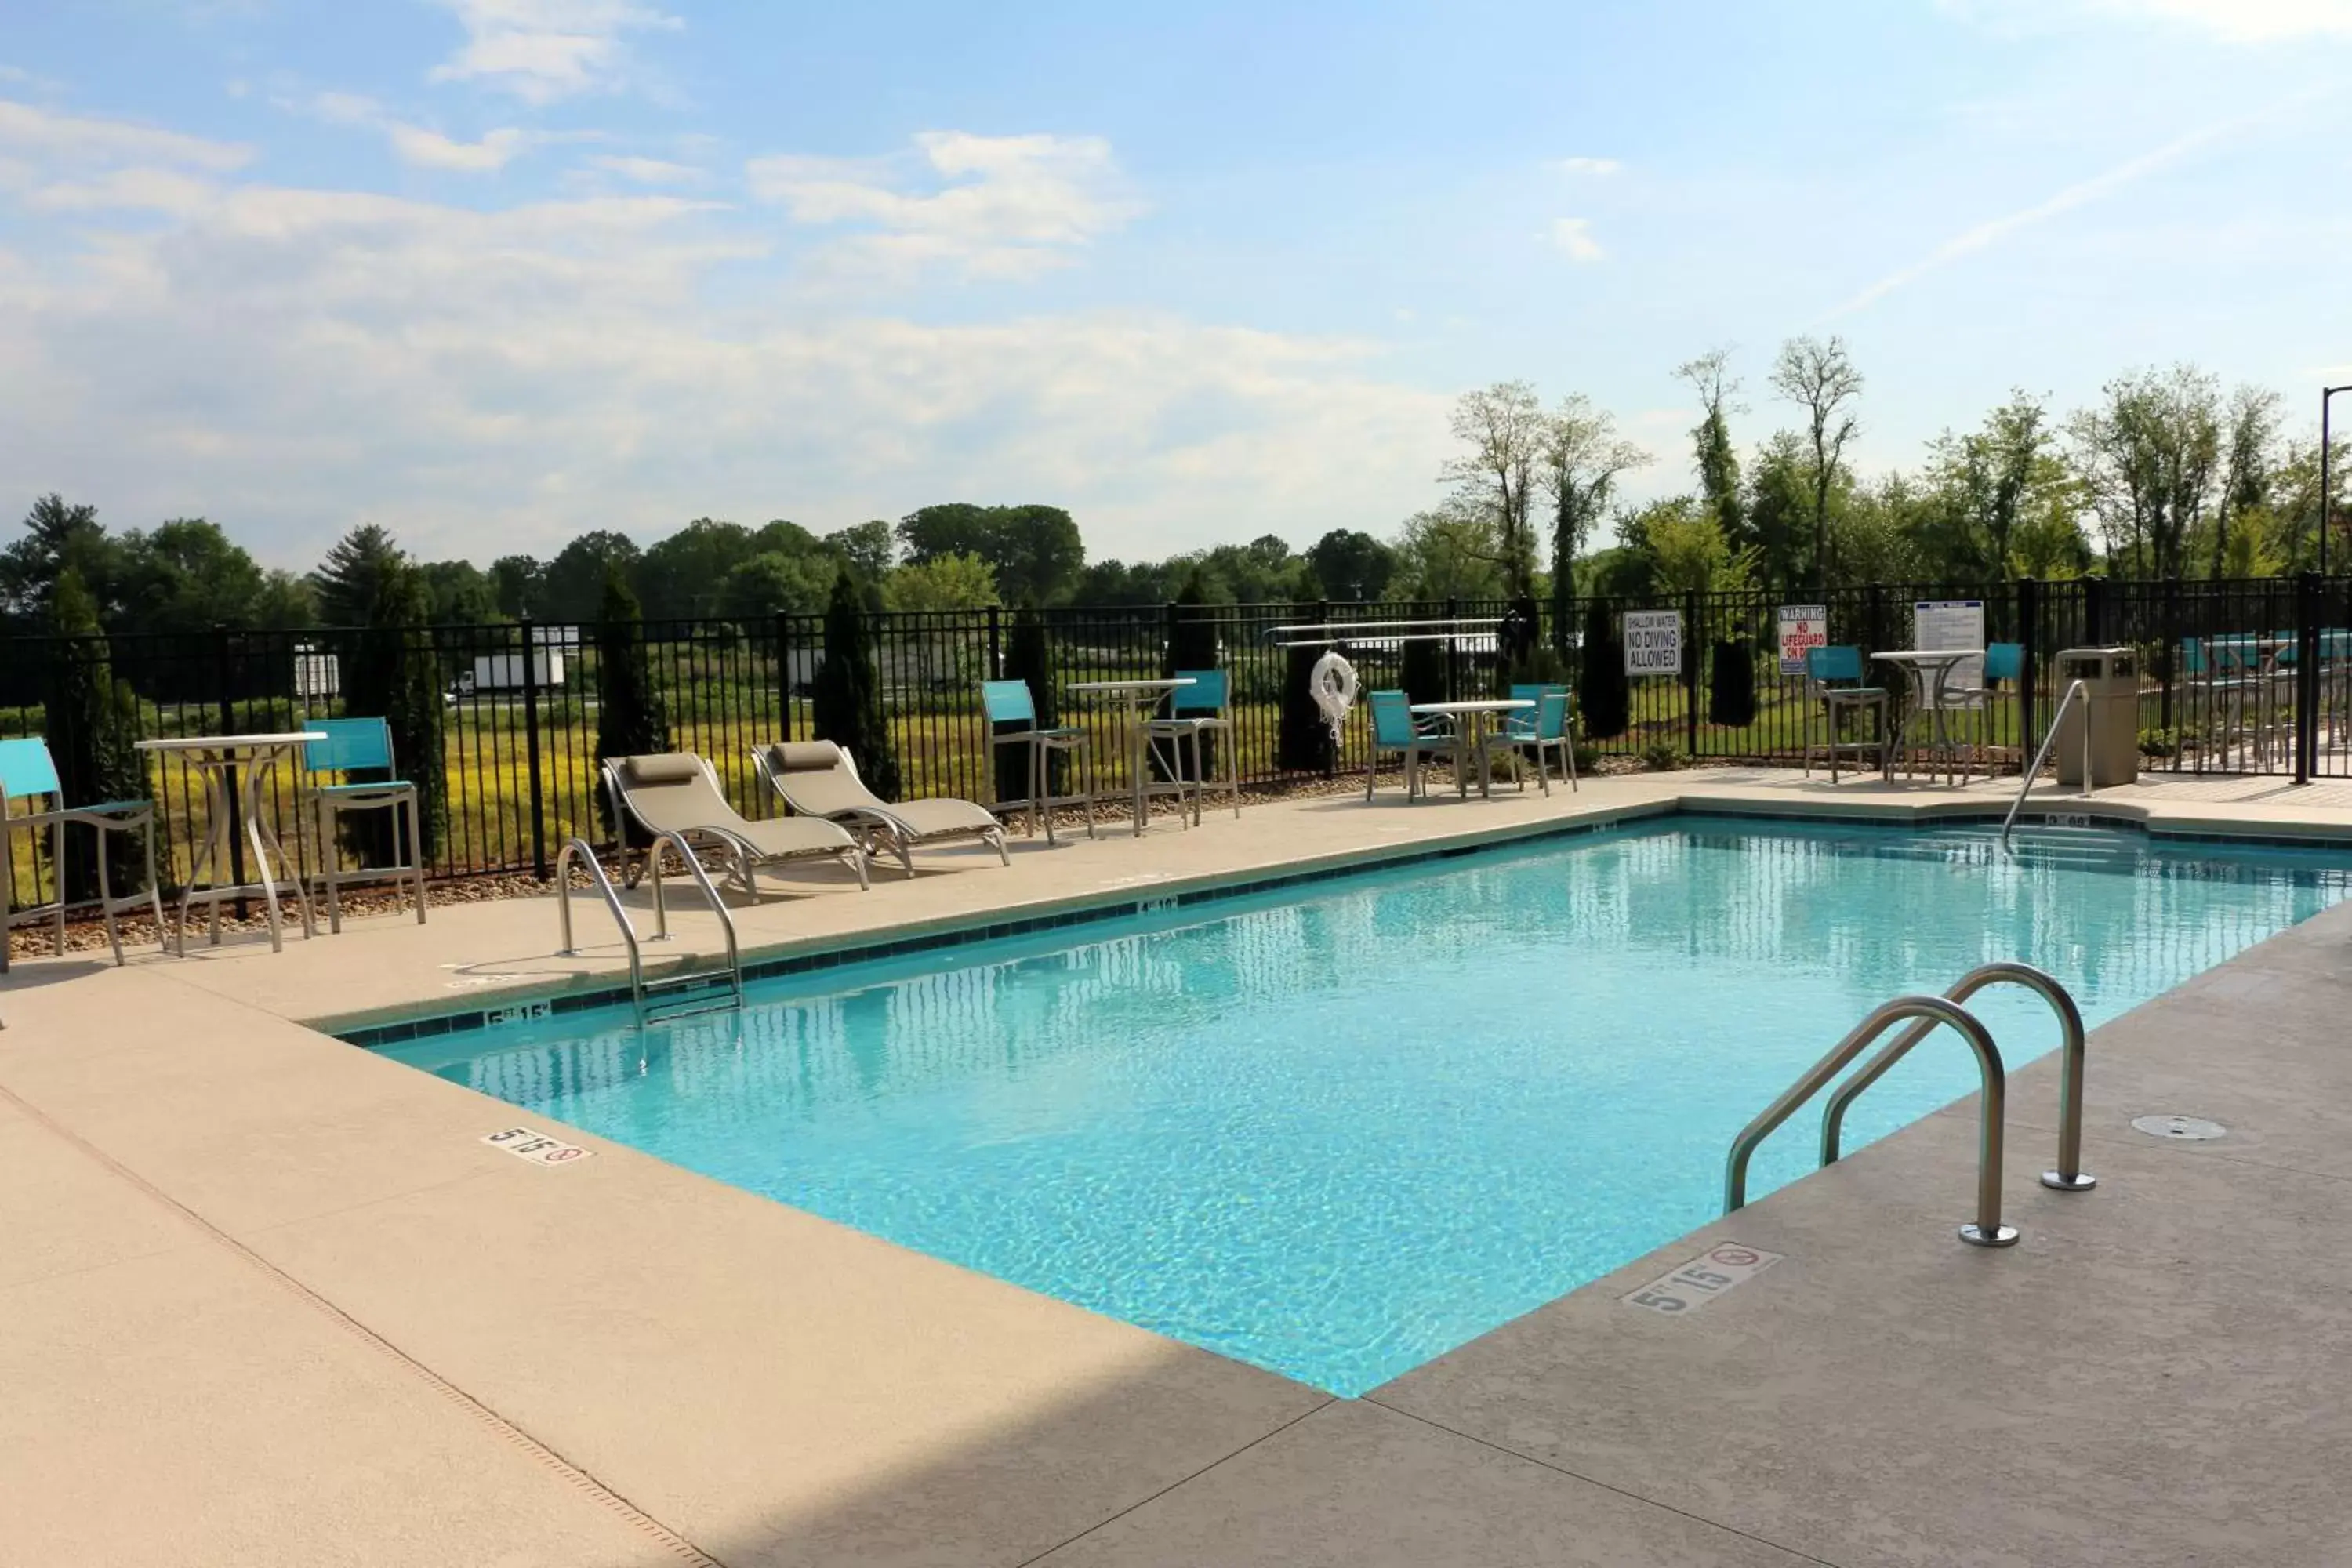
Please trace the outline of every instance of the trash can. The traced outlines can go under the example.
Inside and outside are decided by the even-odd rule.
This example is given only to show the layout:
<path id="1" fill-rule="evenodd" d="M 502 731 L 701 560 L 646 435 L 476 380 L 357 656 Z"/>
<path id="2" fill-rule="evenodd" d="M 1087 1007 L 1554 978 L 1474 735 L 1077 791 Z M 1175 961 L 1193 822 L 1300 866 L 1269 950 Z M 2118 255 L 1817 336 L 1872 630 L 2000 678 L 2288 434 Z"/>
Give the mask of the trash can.
<path id="1" fill-rule="evenodd" d="M 2084 784 L 2085 725 L 2089 735 L 2088 758 L 2091 788 L 2135 783 L 2138 773 L 2139 675 L 2137 652 L 2128 647 L 2063 649 L 2056 656 L 2056 688 L 2062 698 L 2076 679 L 2084 684 L 2084 695 L 2064 709 L 2055 746 L 2058 782 L 2063 784 Z"/>

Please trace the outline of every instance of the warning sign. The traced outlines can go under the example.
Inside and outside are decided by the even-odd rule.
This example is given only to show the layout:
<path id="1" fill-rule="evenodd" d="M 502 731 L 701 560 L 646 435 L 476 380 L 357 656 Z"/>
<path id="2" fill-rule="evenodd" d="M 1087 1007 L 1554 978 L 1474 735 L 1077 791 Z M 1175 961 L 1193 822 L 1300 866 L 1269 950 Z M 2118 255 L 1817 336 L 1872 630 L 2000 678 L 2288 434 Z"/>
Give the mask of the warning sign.
<path id="1" fill-rule="evenodd" d="M 1682 621 L 1679 610 L 1626 612 L 1623 617 L 1624 669 L 1627 676 L 1678 676 L 1682 668 Z"/>
<path id="2" fill-rule="evenodd" d="M 1778 610 L 1779 665 L 1782 676 L 1804 676 L 1808 671 L 1808 655 L 1811 649 L 1827 646 L 1826 606 L 1818 605 L 1783 605 Z"/>

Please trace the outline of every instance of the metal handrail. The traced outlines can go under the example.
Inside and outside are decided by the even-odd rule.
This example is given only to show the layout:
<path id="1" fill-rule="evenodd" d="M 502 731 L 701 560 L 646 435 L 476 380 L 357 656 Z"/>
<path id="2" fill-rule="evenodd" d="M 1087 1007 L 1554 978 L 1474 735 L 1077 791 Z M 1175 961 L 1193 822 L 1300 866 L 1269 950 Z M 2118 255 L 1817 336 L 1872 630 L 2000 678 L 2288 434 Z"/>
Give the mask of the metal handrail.
<path id="1" fill-rule="evenodd" d="M 1979 1152 L 1976 1222 L 1958 1228 L 1961 1240 L 1982 1247 L 2013 1245 L 2020 1233 L 2000 1222 L 2003 1126 L 2005 1110 L 2005 1072 L 1997 1047 L 1982 1024 L 1958 1004 L 1941 997 L 1908 994 L 1874 1008 L 1846 1037 L 1736 1136 L 1726 1163 L 1726 1214 L 1745 1206 L 1748 1167 L 1757 1147 L 1798 1109 L 1838 1075 L 1861 1051 L 1895 1022 L 1912 1017 L 1951 1026 L 1968 1042 L 1979 1066 L 1981 1081 Z"/>
<path id="2" fill-rule="evenodd" d="M 588 841 L 575 836 L 564 843 L 554 867 L 562 944 L 556 956 L 577 957 L 581 951 L 574 943 L 570 904 L 569 870 L 575 858 L 583 862 L 620 930 L 628 952 L 633 1001 L 641 1010 L 644 987 L 641 954 L 638 938 L 616 891 Z"/>
<path id="3" fill-rule="evenodd" d="M 2001 834 L 2002 844 L 2007 845 L 2015 821 L 2059 734 L 2061 721 L 2069 706 L 2080 696 L 2087 702 L 2084 682 L 2078 679 L 2069 683 L 2053 717 L 2051 725 L 2030 766 L 2025 769 L 2021 789 L 2004 819 Z M 2094 792 L 2092 760 L 2091 729 L 2086 716 L 2084 731 L 2084 760 L 2082 794 L 2086 796 Z"/>
<path id="4" fill-rule="evenodd" d="M 661 872 L 662 848 L 666 843 L 676 847 L 691 878 L 719 921 L 725 939 L 731 990 L 739 1006 L 744 994 L 738 935 L 732 917 L 682 833 L 677 830 L 656 830 L 647 854 L 657 926 L 656 940 L 669 940 Z"/>
<path id="5" fill-rule="evenodd" d="M 2066 988 L 2051 974 L 2021 963 L 2000 962 L 1979 966 L 1944 993 L 1944 998 L 1958 1005 L 1990 984 L 2004 982 L 2021 985 L 2039 994 L 2050 1004 L 2061 1023 L 2063 1060 L 2057 1168 L 2041 1174 L 2042 1184 L 2057 1191 L 2084 1191 L 2096 1185 L 2096 1177 L 2080 1170 L 2083 1095 L 2086 1052 L 2085 1030 L 2079 1009 Z M 1935 1021 L 1922 1020 L 1886 1044 L 1864 1067 L 1836 1089 L 1824 1106 L 1821 1142 L 1821 1164 L 1827 1167 L 1840 1159 L 1843 1121 L 1853 1102 L 1936 1027 Z"/>

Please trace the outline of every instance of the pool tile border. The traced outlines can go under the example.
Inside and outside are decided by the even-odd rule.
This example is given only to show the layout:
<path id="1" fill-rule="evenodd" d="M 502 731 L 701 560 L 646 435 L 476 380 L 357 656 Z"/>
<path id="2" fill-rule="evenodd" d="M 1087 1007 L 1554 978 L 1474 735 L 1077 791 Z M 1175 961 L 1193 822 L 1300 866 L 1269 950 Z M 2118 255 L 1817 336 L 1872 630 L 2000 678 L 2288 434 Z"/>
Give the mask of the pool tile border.
<path id="1" fill-rule="evenodd" d="M 1750 807 L 1746 802 L 1703 799 L 1389 853 L 1372 854 L 1265 876 L 1245 876 L 1152 894 L 1123 895 L 1033 916 L 953 925 L 907 936 L 860 941 L 745 962 L 744 983 L 787 976 L 1243 898 L 1381 870 L 1394 869 L 1528 844 L 1582 837 L 1678 816 L 1736 816 L 1759 820 L 1905 828 L 2000 823 L 2006 813 L 1960 808 L 1949 811 L 1872 810 L 1873 802 L 1832 812 Z M 628 1002 L 626 985 L 608 985 L 364 1026 L 324 1029 L 334 1038 L 366 1049 L 532 1018 L 593 1011 Z M 2297 848 L 2347 848 L 2346 840 L 2322 837 L 2175 831 L 2127 815 L 2030 809 L 2019 817 L 2020 824 L 2084 826 L 2136 830 L 2144 836 L 2184 842 Z"/>

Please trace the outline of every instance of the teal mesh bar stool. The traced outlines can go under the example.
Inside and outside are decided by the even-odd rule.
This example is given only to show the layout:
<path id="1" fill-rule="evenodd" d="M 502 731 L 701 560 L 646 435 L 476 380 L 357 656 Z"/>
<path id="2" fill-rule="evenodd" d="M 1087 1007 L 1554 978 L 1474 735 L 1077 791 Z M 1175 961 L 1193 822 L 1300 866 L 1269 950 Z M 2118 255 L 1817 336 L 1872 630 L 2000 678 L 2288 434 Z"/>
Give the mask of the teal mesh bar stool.
<path id="1" fill-rule="evenodd" d="M 407 880 L 412 886 L 418 924 L 427 922 L 417 788 L 398 776 L 388 723 L 379 717 L 309 721 L 306 727 L 324 733 L 324 739 L 304 744 L 304 767 L 317 808 L 320 868 L 314 880 L 326 896 L 331 932 L 341 932 L 339 889 L 341 885 Z M 391 812 L 392 865 L 343 868 L 336 833 L 341 815 L 347 812 L 374 810 Z M 320 784 L 319 774 L 349 774 L 355 772 L 380 772 L 387 777 L 373 782 Z M 406 825 L 406 859 L 402 859 L 401 824 Z"/>
<path id="2" fill-rule="evenodd" d="M 1056 843 L 1052 811 L 1057 804 L 1085 804 L 1088 837 L 1097 837 L 1092 775 L 1090 738 L 1083 729 L 1066 726 L 1040 727 L 1034 700 L 1025 679 L 982 681 L 983 710 L 992 729 L 992 748 L 1017 744 L 1028 748 L 1027 832 L 1034 837 L 1042 805 L 1048 844 Z M 1086 773 L 1085 790 L 1080 795 L 1055 797 L 1048 795 L 1051 774 L 1050 757 L 1056 752 L 1078 752 Z M 1016 730 L 998 730 L 1007 724 L 1021 726 Z"/>
<path id="3" fill-rule="evenodd" d="M 1889 696 L 1885 689 L 1861 685 L 1864 663 L 1859 646 L 1833 645 L 1814 647 L 1807 651 L 1807 711 L 1803 766 L 1809 776 L 1815 750 L 1812 726 L 1817 711 L 1824 721 L 1824 742 L 1820 749 L 1825 752 L 1833 785 L 1839 781 L 1839 758 L 1846 751 L 1866 755 L 1869 749 L 1877 751 L 1882 776 L 1891 778 L 1893 758 Z M 1844 742 L 1840 739 L 1841 722 L 1846 713 L 1874 712 L 1876 734 L 1873 742 Z"/>
<path id="4" fill-rule="evenodd" d="M 1204 731 L 1225 733 L 1226 783 L 1234 816 L 1240 816 L 1237 747 L 1230 710 L 1228 677 L 1223 669 L 1175 670 L 1175 679 L 1192 680 L 1192 686 L 1175 688 L 1170 694 L 1169 716 L 1147 721 L 1146 730 L 1150 736 L 1170 738 L 1179 747 L 1190 740 L 1192 768 L 1190 783 L 1193 799 L 1192 822 L 1201 822 L 1202 799 L 1209 782 L 1202 766 L 1202 736 Z"/>
<path id="5" fill-rule="evenodd" d="M 43 827 L 50 829 L 52 869 L 58 878 L 58 898 L 52 902 L 8 913 L 0 921 L 0 973 L 8 968 L 6 931 L 47 918 L 53 921 L 57 953 L 64 954 L 67 906 L 63 889 L 67 826 L 77 823 L 90 826 L 94 833 L 100 910 L 117 966 L 124 963 L 116 914 L 145 906 L 155 919 L 159 946 L 163 944 L 164 918 L 156 875 L 154 850 L 154 804 L 147 799 L 67 805 L 54 762 L 43 738 L 0 739 L 0 913 L 16 889 L 14 850 L 18 828 L 26 829 L 29 848 Z M 115 832 L 138 832 L 143 838 L 147 890 L 117 896 L 110 886 L 107 836 Z M 46 796 L 49 805 L 17 811 L 16 801 L 33 802 Z"/>

